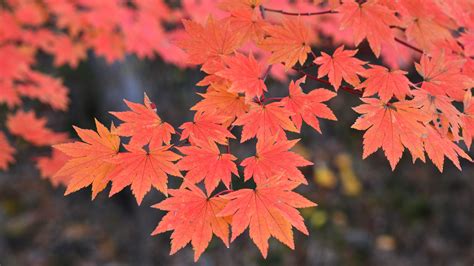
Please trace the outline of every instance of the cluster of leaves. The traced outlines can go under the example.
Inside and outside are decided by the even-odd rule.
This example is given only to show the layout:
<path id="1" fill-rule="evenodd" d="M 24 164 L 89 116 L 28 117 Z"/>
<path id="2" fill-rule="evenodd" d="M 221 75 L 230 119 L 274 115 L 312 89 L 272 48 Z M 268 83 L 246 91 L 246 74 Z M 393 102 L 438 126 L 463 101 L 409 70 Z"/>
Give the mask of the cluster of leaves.
<path id="1" fill-rule="evenodd" d="M 183 68 L 186 64 L 183 51 L 173 44 L 174 40 L 185 33 L 179 25 L 182 18 L 187 17 L 201 6 L 207 6 L 196 1 L 187 1 L 179 8 L 174 7 L 162 0 L 136 0 L 132 1 L 110 0 L 7 0 L 0 3 L 0 104 L 4 104 L 8 111 L 6 127 L 0 128 L 0 169 L 6 170 L 9 164 L 14 162 L 15 148 L 8 142 L 6 133 L 23 139 L 35 146 L 41 147 L 66 141 L 68 137 L 62 133 L 57 133 L 47 128 L 47 121 L 45 117 L 37 117 L 29 100 L 34 100 L 46 105 L 56 111 L 66 111 L 69 105 L 68 90 L 62 83 L 61 79 L 40 70 L 41 63 L 45 60 L 39 60 L 39 55 L 49 55 L 55 67 L 67 65 L 72 68 L 77 67 L 80 61 L 86 59 L 88 51 L 92 51 L 97 55 L 103 57 L 109 63 L 122 59 L 127 54 L 133 54 L 141 58 L 153 58 L 159 55 L 163 60 Z M 38 158 L 38 166 L 43 176 L 51 176 L 66 159 L 58 153 L 54 152 L 51 158 L 45 157 Z"/>
<path id="2" fill-rule="evenodd" d="M 130 186 L 139 205 L 152 186 L 169 197 L 153 206 L 168 212 L 152 234 L 171 231 L 171 254 L 192 242 L 196 261 L 206 248 L 215 233 L 228 247 L 230 230 L 232 241 L 248 228 L 250 236 L 265 258 L 268 251 L 268 240 L 272 236 L 293 249 L 293 227 L 304 233 L 308 233 L 298 209 L 316 205 L 292 190 L 307 182 L 299 168 L 313 164 L 290 150 L 298 141 L 287 137 L 288 132 L 299 133 L 304 123 L 321 133 L 319 119 L 336 120 L 335 116 L 325 103 L 342 90 L 361 98 L 362 104 L 354 108 L 360 116 L 351 127 L 364 131 L 363 158 L 382 148 L 393 170 L 407 148 L 414 160 L 426 161 L 426 155 L 442 172 L 445 156 L 460 168 L 459 156 L 471 161 L 469 156 L 460 146 L 462 141 L 470 148 L 474 132 L 474 111 L 471 90 L 474 84 L 474 17 L 474 4 L 467 1 L 446 1 L 424 0 L 315 1 L 318 5 L 297 1 L 290 4 L 285 1 L 274 1 L 275 8 L 259 0 L 230 0 L 219 3 L 220 12 L 203 23 L 183 19 L 185 34 L 177 42 L 186 54 L 188 64 L 199 65 L 206 76 L 197 85 L 206 87 L 201 100 L 190 109 L 195 112 L 193 121 L 184 123 L 177 131 L 157 115 L 155 105 L 145 96 L 143 104 L 126 101 L 129 111 L 111 113 L 122 122 L 117 126 L 106 127 L 97 121 L 97 131 L 76 128 L 80 141 L 53 146 L 70 158 L 52 179 L 63 181 L 67 186 L 66 194 L 91 185 L 93 198 L 111 182 L 110 196 Z M 355 57 L 358 51 L 341 46 L 331 53 L 311 50 L 320 43 L 317 33 L 332 37 L 335 42 L 357 46 L 366 39 L 376 58 L 380 56 L 389 67 L 363 61 Z M 284 97 L 269 97 L 271 90 L 265 82 L 269 75 L 282 79 L 286 77 L 285 71 L 299 73 L 303 77 L 289 81 L 288 94 Z M 237 163 L 238 158 L 231 153 L 230 142 L 236 141 L 237 129 L 241 129 L 240 144 L 256 138 L 256 154 Z M 411 58 L 421 58 L 414 66 L 422 82 L 412 82 L 400 67 L 411 67 Z M 313 79 L 334 89 L 304 88 L 305 79 Z M 233 189 L 232 180 L 242 176 L 249 188 Z M 182 181 L 178 189 L 168 189 L 169 174 Z M 171 144 L 175 134 L 179 135 L 178 143 Z"/>

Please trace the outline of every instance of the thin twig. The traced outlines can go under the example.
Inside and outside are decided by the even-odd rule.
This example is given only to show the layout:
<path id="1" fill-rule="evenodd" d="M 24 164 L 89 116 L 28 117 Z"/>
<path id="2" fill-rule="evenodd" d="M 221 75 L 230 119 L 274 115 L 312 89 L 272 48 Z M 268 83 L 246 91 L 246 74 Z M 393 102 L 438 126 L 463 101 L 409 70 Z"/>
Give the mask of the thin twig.
<path id="1" fill-rule="evenodd" d="M 422 54 L 424 53 L 423 50 L 420 49 L 400 39 L 396 37 L 395 36 L 395 41 L 415 51 Z"/>
<path id="2" fill-rule="evenodd" d="M 327 14 L 331 14 L 338 13 L 337 11 L 331 10 L 322 11 L 316 12 L 305 12 L 301 13 L 295 12 L 289 12 L 282 10 L 274 9 L 263 7 L 263 11 L 264 10 L 268 12 L 278 13 L 280 14 L 292 16 L 314 16 Z"/>
<path id="3" fill-rule="evenodd" d="M 330 85 L 332 85 L 329 81 L 324 79 L 318 78 L 318 77 L 307 73 L 301 70 L 293 68 L 294 69 L 300 73 L 304 75 L 310 79 L 323 83 Z M 362 97 L 362 91 L 356 90 L 353 88 L 346 86 L 340 86 L 340 90 L 341 89 L 345 91 L 358 96 L 358 97 Z"/>

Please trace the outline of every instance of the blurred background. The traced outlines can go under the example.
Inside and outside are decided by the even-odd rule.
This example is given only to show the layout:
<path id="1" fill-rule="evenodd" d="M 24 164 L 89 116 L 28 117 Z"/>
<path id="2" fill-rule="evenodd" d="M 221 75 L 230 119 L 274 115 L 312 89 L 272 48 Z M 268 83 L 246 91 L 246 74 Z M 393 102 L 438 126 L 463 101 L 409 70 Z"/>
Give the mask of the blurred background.
<path id="1" fill-rule="evenodd" d="M 196 265 L 450 265 L 474 265 L 474 227 L 473 188 L 474 164 L 465 163 L 461 173 L 448 161 L 442 174 L 430 163 L 413 163 L 406 153 L 394 172 L 380 151 L 365 160 L 361 159 L 363 133 L 349 128 L 357 116 L 351 108 L 361 103 L 356 97 L 341 91 L 328 104 L 340 121 L 322 121 L 322 136 L 304 125 L 301 140 L 295 150 L 313 162 L 315 166 L 302 169 L 310 184 L 297 190 L 320 206 L 302 210 L 311 236 L 295 233 L 296 247 L 293 251 L 271 238 L 268 260 L 263 259 L 246 232 L 227 248 L 215 238 Z M 0 265 L 193 265 L 193 253 L 190 246 L 169 257 L 169 233 L 153 237 L 150 234 L 164 213 L 149 207 L 164 198 L 156 190 L 146 196 L 141 206 L 137 206 L 128 188 L 110 199 L 107 190 L 91 201 L 89 188 L 64 197 L 64 187 L 54 187 L 49 181 L 41 179 L 31 158 L 50 153 L 49 149 L 33 149 L 19 139 L 13 144 L 17 149 L 16 162 L 8 172 L 0 172 Z M 192 69 L 182 70 L 158 60 L 141 60 L 130 56 L 111 65 L 90 53 L 89 59 L 74 69 L 67 67 L 41 69 L 47 73 L 61 77 L 70 90 L 71 106 L 67 113 L 52 112 L 49 108 L 31 103 L 27 107 L 37 110 L 38 114 L 49 118 L 49 124 L 57 130 L 68 131 L 75 137 L 70 125 L 76 125 L 82 128 L 94 128 L 93 118 L 97 117 L 102 123 L 109 124 L 112 118 L 108 111 L 126 110 L 122 99 L 138 102 L 142 101 L 144 91 L 157 104 L 159 116 L 176 127 L 193 118 L 189 110 L 200 98 L 194 93 L 205 90 L 194 85 L 204 74 Z M 268 85 L 276 96 L 283 95 L 287 85 L 269 79 Z M 251 146 L 237 146 L 236 142 L 232 151 L 241 159 L 253 153 Z M 321 84 L 308 82 L 304 88 L 325 87 Z M 362 47 L 361 58 L 370 53 L 367 47 Z M 4 117 L 6 110 L 2 105 L 0 115 Z"/>

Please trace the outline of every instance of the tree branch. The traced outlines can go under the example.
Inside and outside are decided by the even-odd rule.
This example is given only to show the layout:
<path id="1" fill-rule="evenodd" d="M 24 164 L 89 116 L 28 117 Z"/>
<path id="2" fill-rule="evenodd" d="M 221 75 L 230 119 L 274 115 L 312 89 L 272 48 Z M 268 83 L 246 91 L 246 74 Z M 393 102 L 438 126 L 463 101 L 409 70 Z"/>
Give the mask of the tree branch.
<path id="1" fill-rule="evenodd" d="M 310 79 L 326 84 L 331 85 L 331 83 L 327 80 L 319 78 L 318 77 L 307 73 L 300 69 L 293 67 L 293 69 L 297 71 L 301 74 L 304 75 Z M 356 90 L 353 88 L 346 86 L 340 86 L 340 90 L 341 89 L 359 97 L 362 97 L 363 94 L 362 91 Z M 308 68 L 307 66 L 306 68 Z"/>
<path id="2" fill-rule="evenodd" d="M 263 7 L 262 9 L 268 12 L 278 13 L 280 14 L 292 16 L 314 16 L 328 14 L 338 13 L 338 12 L 333 10 L 329 10 L 317 12 L 305 12 L 301 13 L 293 12 L 289 12 L 282 10 L 274 9 Z"/>
<path id="3" fill-rule="evenodd" d="M 420 49 L 400 39 L 396 37 L 395 36 L 395 41 L 415 51 L 419 53 L 424 54 L 423 50 Z"/>

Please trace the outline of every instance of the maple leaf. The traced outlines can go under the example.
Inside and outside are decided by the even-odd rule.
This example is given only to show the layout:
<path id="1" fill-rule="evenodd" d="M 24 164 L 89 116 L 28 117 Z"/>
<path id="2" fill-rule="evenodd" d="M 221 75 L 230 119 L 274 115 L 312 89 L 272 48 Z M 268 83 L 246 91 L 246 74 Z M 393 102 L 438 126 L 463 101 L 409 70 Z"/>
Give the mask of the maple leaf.
<path id="1" fill-rule="evenodd" d="M 296 153 L 289 151 L 300 139 L 292 140 L 288 140 L 276 141 L 270 138 L 266 141 L 258 141 L 256 147 L 256 156 L 246 158 L 242 161 L 241 166 L 245 167 L 244 172 L 244 177 L 246 181 L 252 177 L 257 184 L 262 183 L 276 175 L 281 174 L 289 179 L 300 183 L 307 184 L 307 182 L 304 176 L 298 168 L 310 165 L 312 165 L 312 163 Z"/>
<path id="2" fill-rule="evenodd" d="M 311 43 L 315 41 L 315 36 L 311 29 L 304 24 L 302 20 L 300 18 L 296 19 L 283 19 L 282 25 L 272 25 L 265 27 L 265 31 L 271 36 L 265 38 L 259 45 L 262 49 L 273 52 L 267 62 L 271 64 L 278 63 L 284 63 L 286 70 L 291 69 L 298 61 L 302 66 L 307 58 L 307 54 L 311 52 Z"/>
<path id="3" fill-rule="evenodd" d="M 16 151 L 9 143 L 4 133 L 0 131 L 0 170 L 7 170 L 9 164 L 15 162 L 15 160 L 13 156 L 14 155 Z"/>
<path id="4" fill-rule="evenodd" d="M 456 133 L 460 127 L 461 128 L 462 123 L 461 118 L 461 113 L 452 103 L 452 99 L 444 95 L 432 95 L 426 88 L 423 84 L 421 89 L 413 91 L 413 97 L 414 95 L 413 103 L 422 110 L 425 114 L 429 116 L 431 121 L 439 128 L 440 133 L 447 134 L 449 129 Z"/>
<path id="5" fill-rule="evenodd" d="M 405 100 L 406 95 L 410 95 L 410 88 L 409 86 L 410 82 L 406 76 L 407 72 L 400 70 L 389 70 L 385 67 L 374 65 L 370 65 L 371 68 L 359 73 L 359 74 L 367 79 L 359 85 L 356 89 L 364 89 L 363 93 L 363 97 L 371 96 L 377 93 L 382 101 L 386 102 L 394 96 L 400 100 Z"/>
<path id="6" fill-rule="evenodd" d="M 25 75 L 28 80 L 27 84 L 20 85 L 16 87 L 17 91 L 19 95 L 33 99 L 36 99 L 45 104 L 50 105 L 54 109 L 63 111 L 67 110 L 69 102 L 68 95 L 68 89 L 63 86 L 61 80 L 40 73 L 38 72 L 30 71 Z"/>
<path id="7" fill-rule="evenodd" d="M 424 146 L 428 156 L 438 168 L 440 172 L 443 172 L 444 156 L 451 160 L 456 167 L 461 170 L 460 163 L 458 157 L 459 156 L 468 160 L 472 163 L 472 160 L 468 154 L 467 154 L 450 139 L 446 136 L 441 135 L 435 128 L 431 126 L 427 126 L 427 136 L 424 140 Z"/>
<path id="8" fill-rule="evenodd" d="M 337 120 L 333 113 L 326 105 L 322 103 L 336 96 L 336 93 L 322 88 L 312 90 L 310 93 L 306 94 L 302 91 L 300 84 L 304 82 L 304 78 L 295 81 L 291 81 L 289 87 L 289 96 L 282 99 L 280 104 L 293 113 L 291 117 L 298 130 L 301 130 L 302 122 L 303 120 L 309 125 L 319 132 L 321 133 L 318 118 L 323 118 L 331 120 Z"/>
<path id="9" fill-rule="evenodd" d="M 293 113 L 284 108 L 281 107 L 279 102 L 273 102 L 273 103 L 262 105 L 254 103 L 250 103 L 250 111 L 237 118 L 233 125 L 243 126 L 242 134 L 240 142 L 244 142 L 256 136 L 259 139 L 263 140 L 271 137 L 278 136 L 281 140 L 286 138 L 284 131 L 285 130 L 293 132 L 299 132 L 291 120 L 290 117 Z"/>
<path id="10" fill-rule="evenodd" d="M 147 151 L 141 147 L 130 145 L 124 145 L 128 152 L 123 152 L 119 153 L 108 161 L 117 165 L 115 169 L 109 173 L 108 179 L 112 181 L 112 186 L 109 197 L 123 190 L 126 186 L 131 185 L 132 192 L 136 199 L 138 205 L 140 205 L 144 197 L 150 190 L 152 186 L 167 195 L 168 174 L 175 176 L 182 177 L 177 166 L 173 163 L 182 157 L 173 152 L 169 151 L 170 145 L 164 146 L 159 146 L 149 145 L 149 150 Z"/>
<path id="11" fill-rule="evenodd" d="M 453 98 L 455 100 L 462 101 L 464 97 L 467 88 L 469 88 L 470 81 L 469 77 L 465 75 L 461 72 L 461 68 L 464 62 L 463 60 L 448 60 L 444 52 L 440 52 L 433 55 L 431 58 L 425 55 L 421 58 L 420 63 L 415 63 L 416 70 L 424 79 L 422 87 L 423 87 L 433 95 L 446 95 Z"/>
<path id="12" fill-rule="evenodd" d="M 108 161 L 118 153 L 120 143 L 120 139 L 117 135 L 113 134 L 102 124 L 97 119 L 95 121 L 97 132 L 90 130 L 74 127 L 74 128 L 82 141 L 54 145 L 53 147 L 64 153 L 71 158 L 66 163 L 52 178 L 55 179 L 69 179 L 65 195 L 69 194 L 92 184 L 92 200 L 101 191 L 105 188 L 108 182 L 108 176 L 116 165 Z M 115 129 L 112 124 L 112 131 Z"/>
<path id="13" fill-rule="evenodd" d="M 193 261 L 197 261 L 209 244 L 214 234 L 222 240 L 227 247 L 229 246 L 229 221 L 228 217 L 219 217 L 215 215 L 222 211 L 229 200 L 218 197 L 212 197 L 208 198 L 200 189 L 195 186 L 188 184 L 188 188 L 174 189 L 169 190 L 170 197 L 151 207 L 163 210 L 168 212 L 162 219 L 156 228 L 151 234 L 154 235 L 173 230 L 171 237 L 171 249 L 170 254 L 174 254 L 190 242 L 195 252 Z"/>
<path id="14" fill-rule="evenodd" d="M 217 72 L 218 75 L 229 80 L 231 83 L 229 90 L 230 92 L 245 93 L 246 101 L 251 101 L 255 97 L 260 98 L 267 89 L 267 88 L 263 79 L 264 66 L 255 59 L 252 53 L 248 57 L 240 53 L 235 53 L 237 55 L 223 59 L 227 66 L 224 70 Z"/>
<path id="15" fill-rule="evenodd" d="M 206 93 L 197 93 L 204 98 L 190 109 L 196 111 L 203 113 L 203 112 L 212 113 L 218 113 L 224 115 L 229 118 L 226 120 L 233 122 L 236 117 L 240 116 L 245 113 L 249 110 L 249 106 L 245 102 L 244 97 L 232 92 L 228 92 L 228 85 L 224 84 L 211 84 L 211 86 L 207 89 Z"/>
<path id="16" fill-rule="evenodd" d="M 294 245 L 292 227 L 307 235 L 309 234 L 305 225 L 303 218 L 296 209 L 316 206 L 317 205 L 295 192 L 291 191 L 298 186 L 298 183 L 288 181 L 287 179 L 273 179 L 258 185 L 256 189 L 240 189 L 220 197 L 231 200 L 217 216 L 232 216 L 232 242 L 248 227 L 250 236 L 259 249 L 264 258 L 267 258 L 268 246 L 268 241 L 271 235 L 292 249 L 294 249 Z"/>
<path id="17" fill-rule="evenodd" d="M 265 32 L 264 28 L 269 24 L 262 18 L 260 10 L 257 8 L 253 9 L 239 9 L 231 11 L 231 15 L 228 19 L 231 26 L 233 30 L 241 35 L 241 42 L 244 43 L 249 40 L 257 42 L 261 41 L 264 38 Z"/>
<path id="18" fill-rule="evenodd" d="M 358 50 L 344 50 L 344 44 L 336 49 L 332 56 L 321 51 L 322 56 L 317 57 L 314 61 L 315 64 L 320 65 L 318 72 L 318 79 L 327 75 L 331 84 L 335 89 L 337 91 L 341 84 L 342 79 L 354 86 L 359 86 L 360 80 L 357 74 L 363 72 L 365 69 L 361 66 L 367 63 L 354 57 Z"/>
<path id="19" fill-rule="evenodd" d="M 342 30 L 348 28 L 352 29 L 354 41 L 356 46 L 360 44 L 363 39 L 367 38 L 369 45 L 376 56 L 379 57 L 382 43 L 387 43 L 394 44 L 394 35 L 390 27 L 393 26 L 400 25 L 400 22 L 396 16 L 394 11 L 379 3 L 378 0 L 369 0 L 362 4 L 360 4 L 353 0 L 349 1 L 345 1 L 338 9 L 338 11 L 341 15 L 340 21 Z"/>
<path id="20" fill-rule="evenodd" d="M 424 124 L 430 121 L 429 116 L 414 106 L 412 102 L 402 101 L 389 104 L 385 102 L 374 98 L 362 98 L 363 104 L 354 108 L 357 113 L 362 114 L 351 127 L 358 130 L 367 130 L 364 134 L 364 141 L 363 158 L 365 158 L 379 149 L 382 148 L 391 165 L 392 171 L 399 161 L 405 148 L 409 149 L 414 161 L 418 159 L 425 161 L 423 145 L 423 138 L 427 133 Z"/>
<path id="21" fill-rule="evenodd" d="M 232 54 L 239 45 L 240 43 L 240 39 L 239 35 L 234 33 L 228 22 L 216 21 L 211 15 L 204 26 L 192 21 L 186 20 L 182 21 L 188 36 L 180 41 L 178 44 L 188 55 L 188 61 L 192 64 L 203 65 L 203 69 L 206 69 L 208 64 L 213 64 L 213 61 L 220 61 L 222 56 Z"/>
<path id="22" fill-rule="evenodd" d="M 180 140 L 190 139 L 189 140 L 192 145 L 197 141 L 213 141 L 223 145 L 227 144 L 229 138 L 235 139 L 235 138 L 226 127 L 221 124 L 227 119 L 226 116 L 221 115 L 213 113 L 196 113 L 193 122 L 187 122 L 179 127 L 183 130 L 182 132 Z"/>
<path id="23" fill-rule="evenodd" d="M 222 154 L 214 142 L 202 142 L 195 146 L 177 147 L 178 150 L 185 155 L 177 164 L 178 168 L 184 171 L 188 171 L 184 178 L 193 183 L 197 183 L 203 180 L 208 194 L 212 193 L 218 185 L 221 180 L 228 189 L 230 186 L 232 173 L 238 177 L 238 173 L 236 165 L 233 161 L 237 160 L 236 157 L 229 153 Z"/>
<path id="24" fill-rule="evenodd" d="M 46 127 L 47 122 L 46 118 L 37 118 L 35 114 L 31 111 L 25 112 L 20 110 L 13 114 L 8 114 L 6 125 L 10 132 L 15 135 L 21 137 L 32 144 L 38 146 L 46 146 L 66 141 L 68 136 L 64 133 L 58 133 L 53 131 Z"/>
<path id="25" fill-rule="evenodd" d="M 402 0 L 398 3 L 400 6 L 398 12 L 402 14 L 403 24 L 406 29 L 405 31 L 408 41 L 414 41 L 416 45 L 425 51 L 430 51 L 438 42 L 445 40 L 452 41 L 453 39 L 450 30 L 455 30 L 455 26 L 447 24 L 452 24 L 451 19 L 453 18 L 446 16 L 443 11 L 439 10 L 437 5 L 429 1 L 417 0 Z"/>
<path id="26" fill-rule="evenodd" d="M 55 174 L 66 164 L 70 157 L 66 155 L 57 149 L 53 149 L 51 156 L 44 156 L 36 158 L 36 166 L 39 170 L 42 178 L 49 179 L 54 186 L 58 186 L 60 184 L 67 186 L 70 180 L 71 176 L 65 176 L 55 177 Z"/>
<path id="27" fill-rule="evenodd" d="M 145 93 L 144 100 L 144 104 L 135 103 L 124 100 L 125 103 L 132 111 L 118 112 L 109 112 L 113 115 L 124 122 L 118 126 L 114 133 L 118 134 L 120 136 L 124 136 L 131 137 L 130 145 L 140 146 L 140 147 L 150 143 L 151 146 L 160 145 L 164 143 L 169 145 L 171 140 L 171 135 L 175 133 L 174 128 L 169 124 L 161 120 L 156 111 L 155 105 L 151 102 Z"/>

